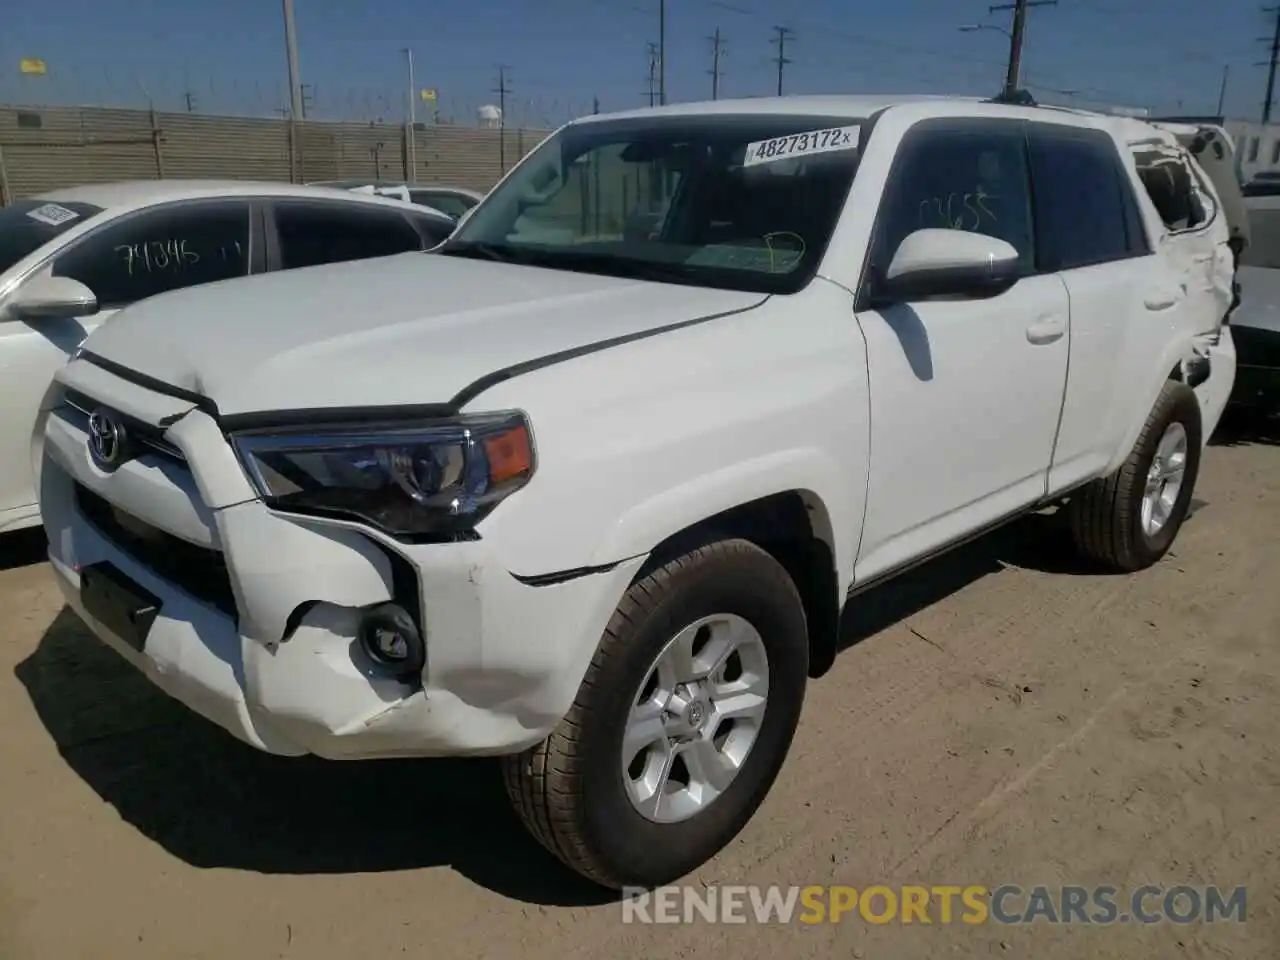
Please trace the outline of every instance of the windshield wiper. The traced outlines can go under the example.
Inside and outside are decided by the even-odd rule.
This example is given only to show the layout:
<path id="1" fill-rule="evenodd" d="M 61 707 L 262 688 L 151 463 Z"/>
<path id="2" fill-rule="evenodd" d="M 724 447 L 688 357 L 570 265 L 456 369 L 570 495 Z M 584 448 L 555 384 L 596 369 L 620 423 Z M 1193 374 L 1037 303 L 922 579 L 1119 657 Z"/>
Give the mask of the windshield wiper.
<path id="1" fill-rule="evenodd" d="M 695 282 L 692 276 L 694 271 L 682 264 L 629 258 L 583 251 L 545 247 L 523 248 L 476 241 L 447 242 L 437 253 L 498 262 L 593 273 L 635 279 L 688 284 Z"/>

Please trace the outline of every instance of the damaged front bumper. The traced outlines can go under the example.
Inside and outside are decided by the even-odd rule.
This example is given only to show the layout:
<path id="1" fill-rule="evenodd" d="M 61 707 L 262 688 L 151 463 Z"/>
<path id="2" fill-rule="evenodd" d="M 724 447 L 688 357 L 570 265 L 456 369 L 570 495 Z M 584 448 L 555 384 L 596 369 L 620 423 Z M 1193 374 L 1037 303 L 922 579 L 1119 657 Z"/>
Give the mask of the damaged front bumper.
<path id="1" fill-rule="evenodd" d="M 49 538 L 49 559 L 68 603 L 93 631 L 167 693 L 245 742 L 270 753 L 344 758 L 485 755 L 514 753 L 543 739 L 565 715 L 607 621 L 641 559 L 558 584 L 529 586 L 509 574 L 489 541 L 415 546 L 387 542 L 360 527 L 279 515 L 255 499 L 238 498 L 224 455 L 229 449 L 204 412 L 193 410 L 164 432 L 174 456 L 151 450 L 106 473 L 89 453 L 86 417 L 55 400 L 42 416 L 41 512 Z M 415 610 L 427 647 L 422 675 L 401 680 L 367 655 L 357 639 L 364 611 L 390 601 Z M 135 604 L 129 621 L 99 615 L 104 606 L 95 598 L 103 570 L 152 604 Z M 147 398 L 132 387 L 128 403 L 118 404 L 147 419 Z M 112 404 L 111 385 L 99 376 L 97 402 Z M 163 423 L 165 406 L 157 396 L 151 420 Z"/>

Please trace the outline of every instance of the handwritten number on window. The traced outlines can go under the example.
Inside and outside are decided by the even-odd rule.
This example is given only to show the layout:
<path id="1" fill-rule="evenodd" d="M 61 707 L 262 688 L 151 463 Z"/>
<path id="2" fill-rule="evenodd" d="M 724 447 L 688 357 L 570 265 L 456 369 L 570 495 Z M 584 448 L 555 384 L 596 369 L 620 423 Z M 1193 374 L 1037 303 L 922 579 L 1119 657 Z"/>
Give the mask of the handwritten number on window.
<path id="1" fill-rule="evenodd" d="M 119 245 L 114 248 L 130 276 L 166 272 L 180 272 L 186 267 L 194 266 L 202 260 L 199 254 L 188 248 L 186 240 L 169 239 L 162 241 L 153 241 Z M 240 246 L 237 241 L 236 246 L 238 255 Z"/>
<path id="2" fill-rule="evenodd" d="M 989 195 L 980 184 L 974 192 L 960 193 L 950 193 L 944 196 L 935 196 L 921 201 L 918 207 L 918 218 L 920 227 L 937 227 L 975 232 L 981 231 L 985 226 L 997 224 L 998 219 L 987 204 L 999 198 Z"/>

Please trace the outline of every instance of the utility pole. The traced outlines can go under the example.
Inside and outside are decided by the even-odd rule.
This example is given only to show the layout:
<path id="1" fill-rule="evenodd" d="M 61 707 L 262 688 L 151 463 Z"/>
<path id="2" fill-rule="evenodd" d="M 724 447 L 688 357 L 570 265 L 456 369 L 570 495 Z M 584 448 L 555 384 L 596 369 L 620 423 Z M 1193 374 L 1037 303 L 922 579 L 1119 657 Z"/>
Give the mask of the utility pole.
<path id="1" fill-rule="evenodd" d="M 196 106 L 196 99 L 194 94 L 189 90 L 184 93 L 184 98 L 186 106 L 187 112 L 191 113 L 195 112 Z"/>
<path id="2" fill-rule="evenodd" d="M 772 42 L 777 44 L 778 54 L 774 61 L 777 66 L 777 96 L 783 96 L 783 78 L 784 66 L 792 62 L 785 55 L 785 46 L 787 39 L 795 37 L 793 33 L 787 26 L 774 26 L 774 30 L 777 35 Z"/>
<path id="3" fill-rule="evenodd" d="M 1222 118 L 1224 110 L 1226 94 L 1228 86 L 1230 71 L 1229 65 L 1224 65 L 1218 98 L 1216 115 Z"/>
<path id="4" fill-rule="evenodd" d="M 1275 18 L 1273 34 L 1269 41 L 1264 39 L 1258 42 L 1270 42 L 1270 52 L 1268 65 L 1268 76 L 1262 114 L 1262 123 L 1270 123 L 1271 113 L 1275 91 L 1277 64 L 1280 59 L 1280 7 L 1266 7 L 1262 11 L 1271 15 Z"/>
<path id="5" fill-rule="evenodd" d="M 305 120 L 307 116 L 309 104 L 314 102 L 314 85 L 304 83 L 300 85 L 300 99 L 301 111 L 300 118 Z"/>
<path id="6" fill-rule="evenodd" d="M 1019 88 L 1020 82 L 1022 53 L 1024 41 L 1027 10 L 1032 7 L 1047 6 L 1057 6 L 1057 0 L 1015 0 L 1015 2 L 989 6 L 989 13 L 1013 9 L 1013 23 L 1010 38 L 1010 51 L 1004 90 L 1004 96 L 1012 98 Z"/>
<path id="7" fill-rule="evenodd" d="M 417 174 L 416 157 L 416 96 L 412 48 L 405 48 L 403 52 L 407 55 L 408 77 L 408 123 L 406 139 L 407 155 L 409 171 L 409 183 L 415 183 Z"/>
<path id="8" fill-rule="evenodd" d="M 283 0 L 283 11 L 285 26 L 289 81 L 291 97 L 292 115 L 295 119 L 302 118 L 304 114 L 303 94 L 300 79 L 300 70 L 293 4 L 293 0 Z"/>
<path id="9" fill-rule="evenodd" d="M 650 41 L 647 45 L 648 51 L 648 102 L 650 107 L 656 106 L 657 98 L 658 70 L 659 49 L 657 44 Z"/>
<path id="10" fill-rule="evenodd" d="M 492 90 L 499 95 L 499 148 L 500 172 L 505 175 L 505 99 L 510 90 L 507 84 L 509 66 L 502 64 L 498 64 L 498 85 Z"/>
<path id="11" fill-rule="evenodd" d="M 659 103 L 665 106 L 667 102 L 666 89 L 666 72 L 665 51 L 666 29 L 666 0 L 659 0 L 659 26 L 658 59 L 659 72 L 658 76 L 659 96 Z"/>
<path id="12" fill-rule="evenodd" d="M 712 100 L 718 100 L 721 73 L 720 64 L 722 48 L 722 41 L 718 26 L 710 39 L 712 43 L 712 67 L 709 72 L 712 78 Z"/>

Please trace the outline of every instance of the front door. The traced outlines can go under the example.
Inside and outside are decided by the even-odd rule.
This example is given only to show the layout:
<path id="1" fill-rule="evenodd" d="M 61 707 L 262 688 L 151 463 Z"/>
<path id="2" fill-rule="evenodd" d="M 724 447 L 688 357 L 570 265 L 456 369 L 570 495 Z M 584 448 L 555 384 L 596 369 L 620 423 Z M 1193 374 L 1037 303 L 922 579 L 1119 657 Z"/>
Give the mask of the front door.
<path id="1" fill-rule="evenodd" d="M 1025 131 L 1021 122 L 975 119 L 927 120 L 909 130 L 900 147 L 879 211 L 871 256 L 871 283 L 909 233 L 925 227 L 980 232 L 1012 243 L 1021 256 L 1024 277 L 1001 295 L 982 299 L 933 299 L 860 312 L 857 318 L 866 339 L 870 381 L 871 441 L 866 517 L 854 579 L 864 582 L 929 553 L 1043 498 L 1065 389 L 1069 338 L 1069 299 L 1060 277 L 1036 272 Z"/>

